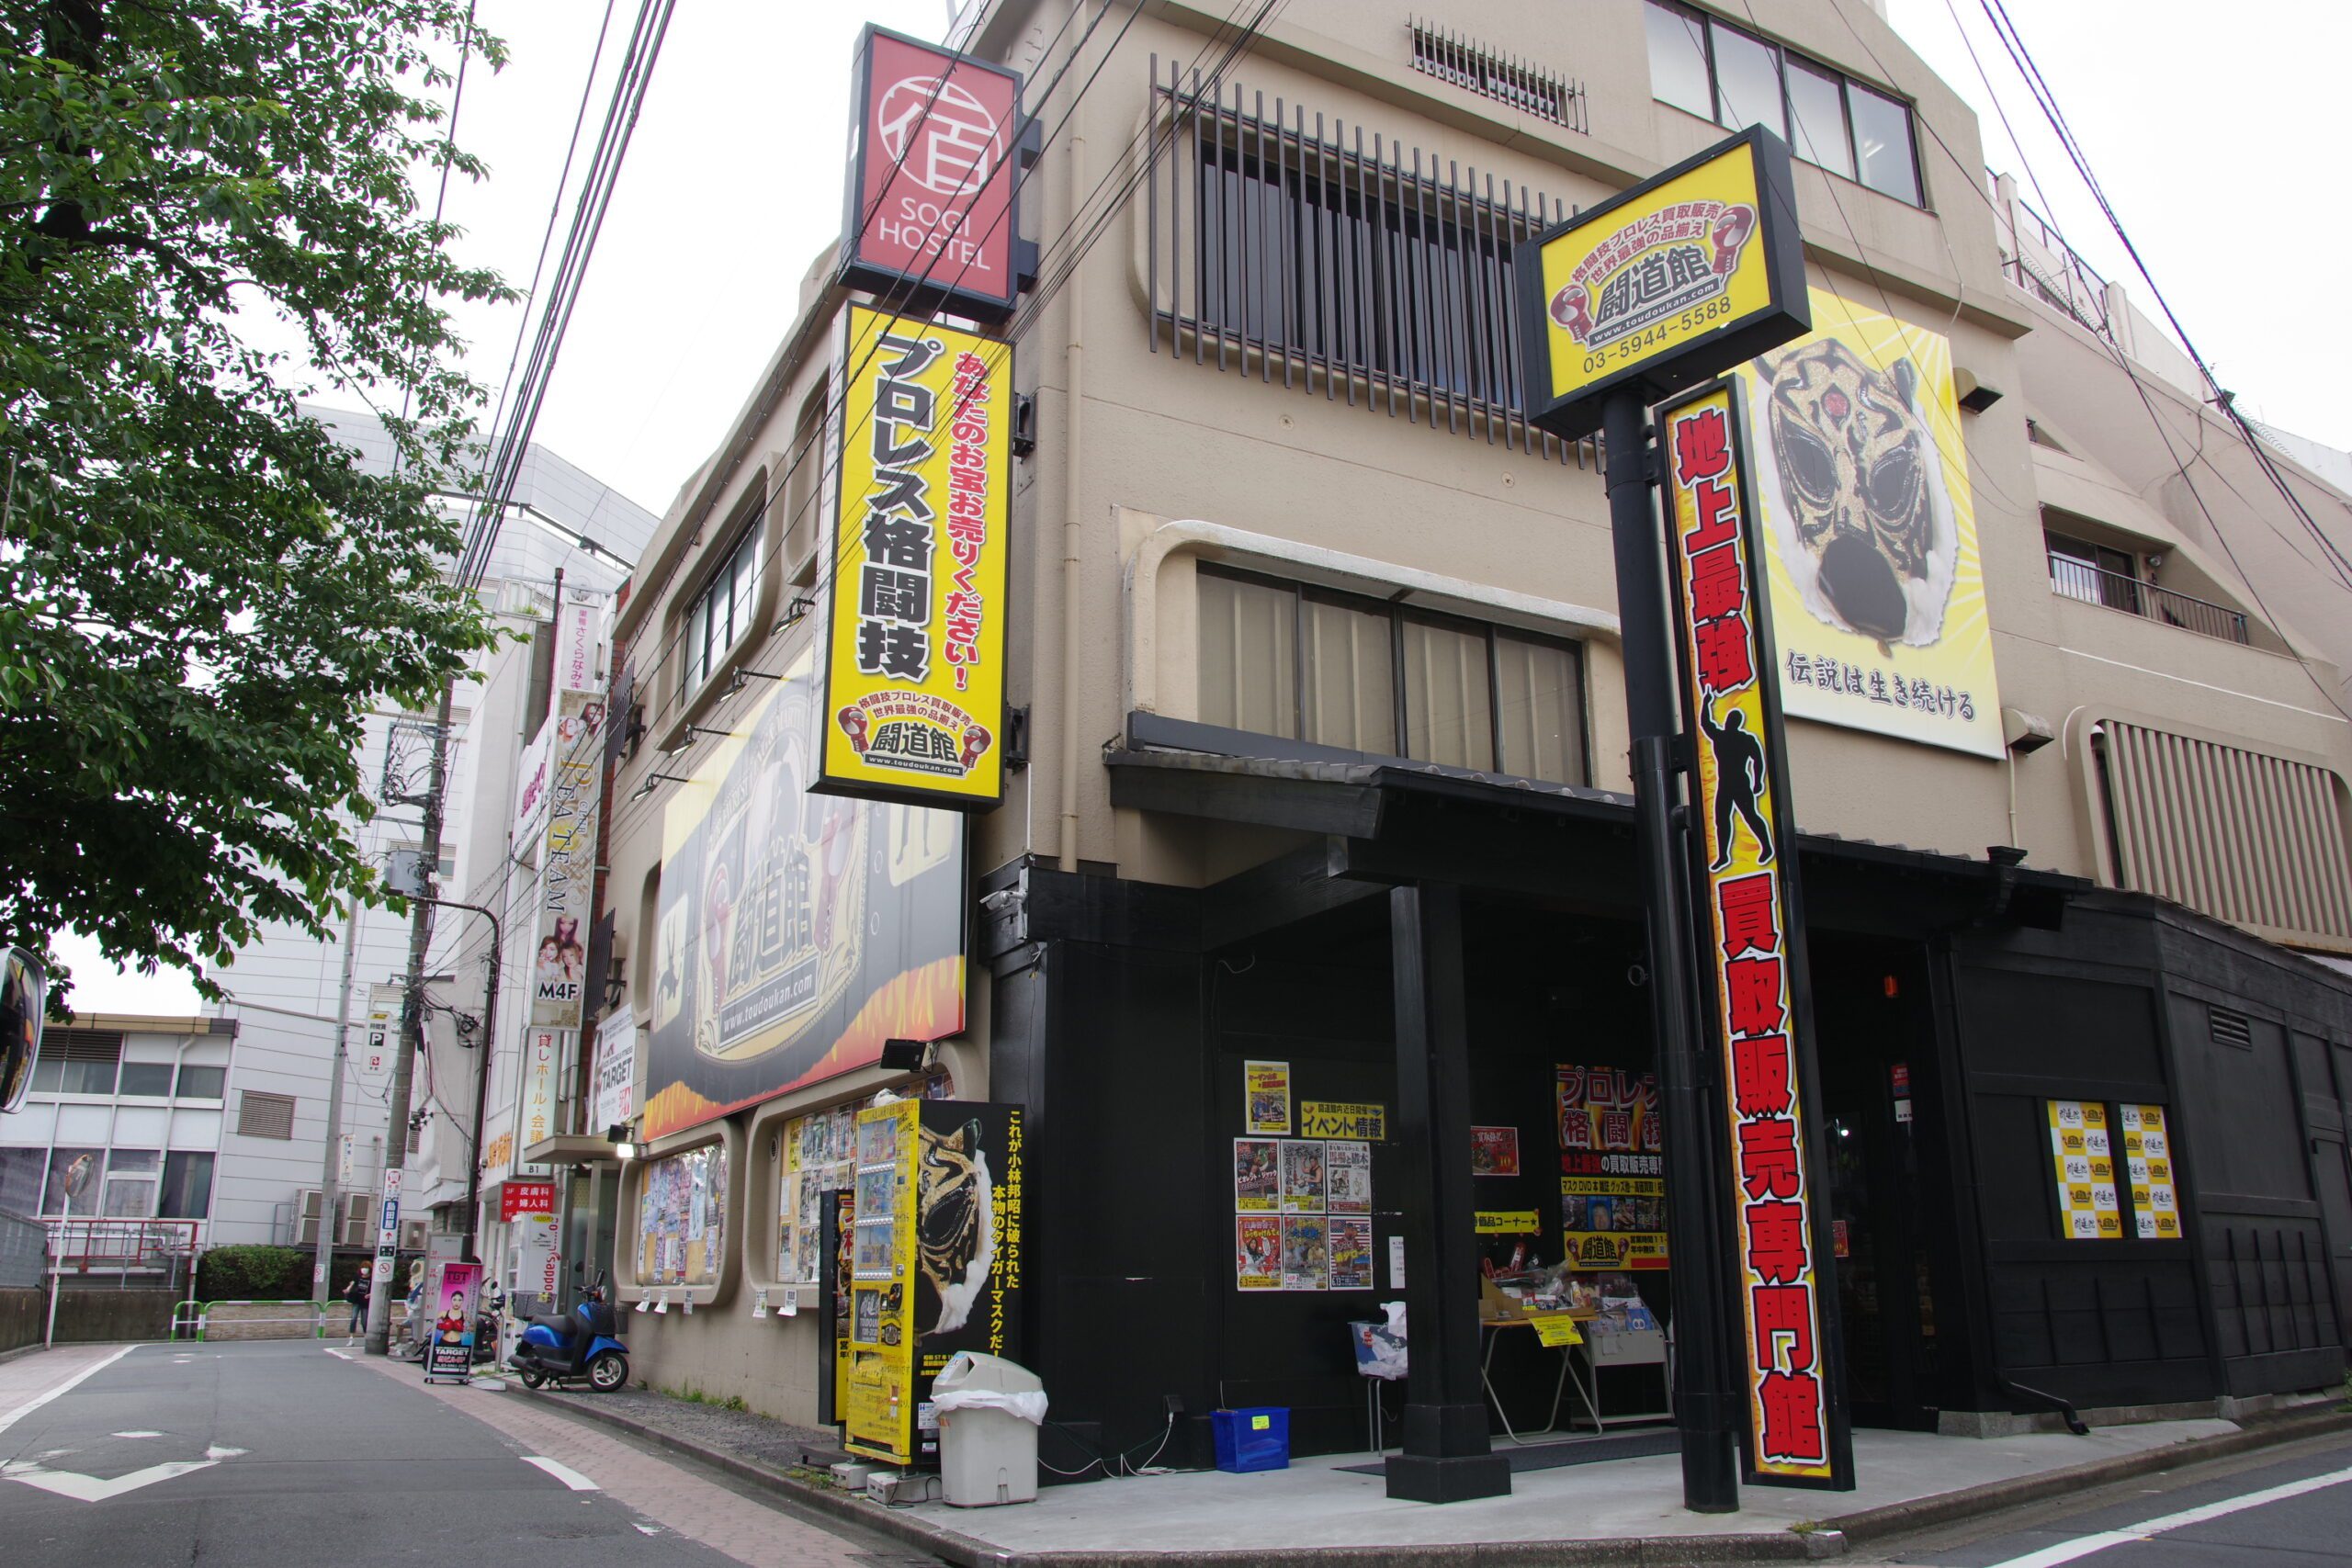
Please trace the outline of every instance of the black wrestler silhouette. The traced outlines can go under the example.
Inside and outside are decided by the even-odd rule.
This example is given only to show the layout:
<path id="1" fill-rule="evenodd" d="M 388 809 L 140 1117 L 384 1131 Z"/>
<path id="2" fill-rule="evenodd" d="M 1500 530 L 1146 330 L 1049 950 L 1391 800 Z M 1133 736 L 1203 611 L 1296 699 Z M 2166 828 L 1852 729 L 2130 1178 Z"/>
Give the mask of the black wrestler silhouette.
<path id="1" fill-rule="evenodd" d="M 1714 805 L 1714 832 L 1719 853 L 1710 870 L 1721 870 L 1730 863 L 1733 847 L 1733 810 L 1744 818 L 1758 842 L 1759 863 L 1770 863 L 1774 852 L 1771 838 L 1757 804 L 1765 778 L 1765 763 L 1759 740 L 1746 729 L 1744 713 L 1736 707 L 1720 726 L 1712 717 L 1712 703 L 1702 701 L 1701 724 L 1713 752 L 1718 789 Z"/>

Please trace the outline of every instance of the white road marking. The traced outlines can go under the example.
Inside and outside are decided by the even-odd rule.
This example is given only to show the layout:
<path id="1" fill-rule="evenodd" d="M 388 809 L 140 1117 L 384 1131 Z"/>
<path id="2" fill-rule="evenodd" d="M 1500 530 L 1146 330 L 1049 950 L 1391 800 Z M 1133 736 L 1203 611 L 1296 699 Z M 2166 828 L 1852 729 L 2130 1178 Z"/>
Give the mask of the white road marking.
<path id="1" fill-rule="evenodd" d="M 635 1522 L 633 1527 L 647 1536 L 654 1536 L 660 1533 L 659 1527 Z"/>
<path id="2" fill-rule="evenodd" d="M 2112 1547 L 2146 1540 L 2167 1532 L 2352 1481 L 2351 1467 L 2145 1520 L 2124 1529 L 2098 1531 L 1994 1564 L 1990 1568 L 2052 1568 Z"/>
<path id="3" fill-rule="evenodd" d="M 523 1461 L 537 1467 L 559 1481 L 571 1490 L 581 1492 L 600 1490 L 597 1484 L 581 1473 L 549 1458 L 533 1455 L 524 1455 Z"/>
<path id="4" fill-rule="evenodd" d="M 112 1438 L 130 1439 L 150 1438 L 164 1437 L 164 1433 L 153 1430 L 127 1430 L 111 1433 Z"/>
<path id="5" fill-rule="evenodd" d="M 61 1396 L 138 1348 L 131 1344 L 84 1369 L 55 1387 L 5 1414 L 0 1414 L 0 1431 L 4 1431 L 20 1418 Z"/>
<path id="6" fill-rule="evenodd" d="M 324 1353 L 335 1358 L 348 1361 L 356 1359 L 355 1353 L 347 1348 L 327 1348 Z"/>
<path id="7" fill-rule="evenodd" d="M 248 1450 L 239 1448 L 216 1446 L 207 1448 L 205 1458 L 211 1461 L 219 1461 L 244 1455 Z"/>
<path id="8" fill-rule="evenodd" d="M 37 1464 L 11 1464 L 0 1467 L 0 1479 L 17 1481 L 70 1499 L 94 1503 L 103 1501 L 143 1487 L 212 1466 L 217 1461 L 175 1461 L 152 1466 L 116 1478 L 105 1479 L 65 1472 L 51 1472 Z"/>

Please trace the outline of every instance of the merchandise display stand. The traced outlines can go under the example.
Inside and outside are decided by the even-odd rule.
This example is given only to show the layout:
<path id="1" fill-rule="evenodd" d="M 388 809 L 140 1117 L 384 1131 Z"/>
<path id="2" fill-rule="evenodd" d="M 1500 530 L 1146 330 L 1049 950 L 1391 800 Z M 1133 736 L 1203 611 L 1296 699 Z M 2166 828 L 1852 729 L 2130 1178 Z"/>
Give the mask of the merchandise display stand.
<path id="1" fill-rule="evenodd" d="M 1564 1369 L 1570 1351 L 1581 1348 L 1585 1371 L 1577 1383 L 1598 1432 L 1611 1426 L 1651 1423 L 1673 1420 L 1671 1409 L 1624 1413 L 1602 1416 L 1597 1408 L 1602 1370 L 1651 1366 L 1668 1367 L 1666 1336 L 1658 1329 L 1612 1330 L 1604 1324 L 1584 1324 L 1582 1345 L 1563 1348 Z"/>
<path id="2" fill-rule="evenodd" d="M 1534 1329 L 1535 1324 L 1526 1317 L 1482 1317 L 1479 1322 L 1487 1342 L 1481 1359 L 1481 1379 L 1489 1403 L 1509 1440 L 1522 1447 L 1539 1439 L 1521 1436 L 1512 1426 L 1491 1378 L 1491 1362 L 1505 1330 L 1515 1328 Z M 1570 1359 L 1575 1344 L 1559 1346 L 1560 1365 L 1553 1403 L 1544 1430 L 1556 1430 L 1566 1391 L 1572 1383 L 1594 1421 L 1597 1432 L 1603 1425 L 1593 1398 L 1583 1380 L 1570 1378 Z"/>

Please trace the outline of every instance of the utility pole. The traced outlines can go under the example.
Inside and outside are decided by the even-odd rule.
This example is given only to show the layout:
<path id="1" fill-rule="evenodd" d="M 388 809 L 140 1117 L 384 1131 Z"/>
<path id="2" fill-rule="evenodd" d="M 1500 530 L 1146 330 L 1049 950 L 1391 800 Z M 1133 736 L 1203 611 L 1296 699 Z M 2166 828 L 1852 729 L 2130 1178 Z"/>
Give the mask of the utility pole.
<path id="1" fill-rule="evenodd" d="M 373 1277 L 365 1353 L 377 1356 L 388 1353 L 390 1301 L 397 1254 L 401 1174 L 407 1156 L 414 1059 L 424 1048 L 424 968 L 432 932 L 433 894 L 440 858 L 444 799 L 455 679 L 446 679 L 438 699 L 427 791 L 423 808 L 422 876 L 428 897 L 413 899 L 401 1044 L 395 1055 Z"/>
<path id="2" fill-rule="evenodd" d="M 313 1301 L 324 1304 L 329 1299 L 340 1177 L 339 1147 L 347 1057 L 347 1036 L 358 924 L 358 908 L 356 900 L 345 920 L 334 1055 L 332 1059 L 324 1152 L 321 1179 L 319 1221 L 314 1250 Z"/>

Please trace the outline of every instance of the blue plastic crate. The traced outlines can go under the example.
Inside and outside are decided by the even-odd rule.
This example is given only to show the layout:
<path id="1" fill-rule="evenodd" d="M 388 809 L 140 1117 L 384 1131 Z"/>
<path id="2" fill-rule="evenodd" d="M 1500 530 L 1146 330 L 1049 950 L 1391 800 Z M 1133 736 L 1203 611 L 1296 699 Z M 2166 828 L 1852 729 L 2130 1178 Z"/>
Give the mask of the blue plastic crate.
<path id="1" fill-rule="evenodd" d="M 1239 1473 L 1288 1468 L 1288 1409 L 1278 1407 L 1252 1407 L 1213 1411 L 1212 1419 L 1216 1469 Z"/>

